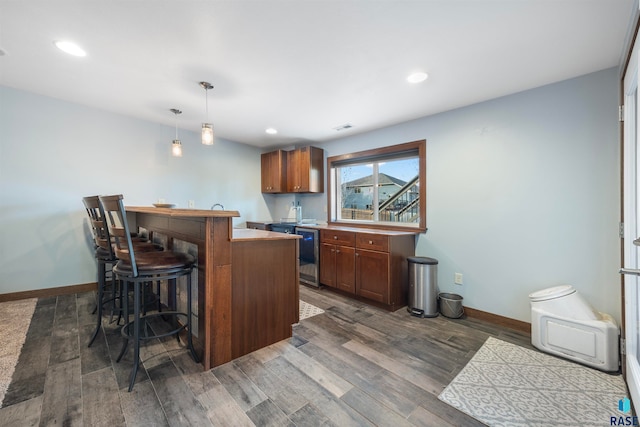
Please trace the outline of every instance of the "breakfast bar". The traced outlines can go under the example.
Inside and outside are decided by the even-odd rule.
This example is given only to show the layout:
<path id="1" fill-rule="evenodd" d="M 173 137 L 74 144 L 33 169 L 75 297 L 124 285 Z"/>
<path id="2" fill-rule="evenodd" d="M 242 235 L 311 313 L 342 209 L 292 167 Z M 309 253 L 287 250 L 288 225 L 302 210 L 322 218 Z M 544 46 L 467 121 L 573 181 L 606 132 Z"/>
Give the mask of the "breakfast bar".
<path id="1" fill-rule="evenodd" d="M 154 241 L 163 244 L 167 249 L 191 252 L 197 259 L 197 293 L 194 297 L 194 312 L 198 318 L 194 322 L 195 345 L 201 356 L 202 364 L 206 370 L 263 347 L 291 336 L 293 324 L 298 322 L 298 236 L 257 230 L 233 229 L 232 218 L 241 216 L 235 211 L 158 208 L 152 207 L 126 207 L 127 214 L 134 222 L 132 229 L 146 230 Z"/>

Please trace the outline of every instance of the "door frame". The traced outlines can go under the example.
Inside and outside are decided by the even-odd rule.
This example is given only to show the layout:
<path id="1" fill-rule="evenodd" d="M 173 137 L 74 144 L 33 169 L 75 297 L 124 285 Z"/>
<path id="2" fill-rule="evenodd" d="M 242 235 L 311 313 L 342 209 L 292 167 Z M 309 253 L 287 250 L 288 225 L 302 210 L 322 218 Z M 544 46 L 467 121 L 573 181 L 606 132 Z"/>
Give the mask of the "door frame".
<path id="1" fill-rule="evenodd" d="M 640 25 L 640 14 L 639 1 L 635 0 L 632 11 L 633 15 L 628 30 L 624 48 L 624 54 L 622 58 L 620 69 L 619 102 L 621 106 L 625 105 L 626 98 L 625 83 L 628 71 L 633 71 L 637 76 L 639 72 L 638 59 L 634 55 L 639 53 L 633 51 L 638 40 Z M 625 223 L 625 192 L 627 189 L 625 186 L 625 162 L 629 159 L 625 159 L 625 122 L 619 128 L 620 160 L 620 221 L 623 226 Z M 620 283 L 621 291 L 621 337 L 626 337 L 626 306 L 625 283 L 625 276 L 621 275 Z M 621 345 L 621 366 L 623 377 L 627 383 L 627 364 L 626 355 L 628 346 L 635 345 L 635 339 L 630 342 L 623 341 L 624 345 Z M 624 267 L 625 255 L 625 233 L 621 233 L 620 246 L 620 258 Z M 621 115 L 620 120 L 624 122 L 625 112 Z M 640 129 L 640 121 L 636 123 L 636 129 Z M 638 167 L 635 173 L 640 173 L 640 167 Z M 638 111 L 635 111 L 636 120 L 638 117 Z M 634 64 L 631 70 L 628 69 L 631 64 Z M 640 106 L 640 98 L 636 103 Z M 635 157 L 638 158 L 638 153 L 635 153 Z M 636 139 L 640 136 L 636 134 Z"/>

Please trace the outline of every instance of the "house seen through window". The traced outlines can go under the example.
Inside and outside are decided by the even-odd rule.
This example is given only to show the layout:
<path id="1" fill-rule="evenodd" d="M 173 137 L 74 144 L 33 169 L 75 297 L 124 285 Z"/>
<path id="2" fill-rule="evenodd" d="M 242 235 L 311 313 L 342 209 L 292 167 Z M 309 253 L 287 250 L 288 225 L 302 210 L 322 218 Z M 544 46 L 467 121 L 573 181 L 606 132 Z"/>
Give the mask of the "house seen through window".
<path id="1" fill-rule="evenodd" d="M 331 222 L 374 225 L 386 228 L 395 227 L 425 229 L 424 215 L 425 209 L 424 191 L 421 191 L 421 184 L 424 180 L 424 141 L 417 141 L 422 144 L 409 143 L 361 153 L 357 153 L 329 158 L 331 214 Z"/>

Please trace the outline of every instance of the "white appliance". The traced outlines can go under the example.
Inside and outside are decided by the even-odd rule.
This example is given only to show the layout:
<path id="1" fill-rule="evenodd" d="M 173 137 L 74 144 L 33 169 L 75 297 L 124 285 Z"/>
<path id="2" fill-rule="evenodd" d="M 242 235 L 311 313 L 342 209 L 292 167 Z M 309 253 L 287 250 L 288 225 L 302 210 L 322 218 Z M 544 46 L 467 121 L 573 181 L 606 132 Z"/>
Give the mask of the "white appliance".
<path id="1" fill-rule="evenodd" d="M 617 371 L 619 367 L 619 329 L 616 322 L 610 315 L 595 310 L 582 298 L 571 285 L 563 285 L 537 291 L 529 295 L 532 310 L 531 331 L 532 344 L 540 350 L 578 362 L 605 371 Z"/>

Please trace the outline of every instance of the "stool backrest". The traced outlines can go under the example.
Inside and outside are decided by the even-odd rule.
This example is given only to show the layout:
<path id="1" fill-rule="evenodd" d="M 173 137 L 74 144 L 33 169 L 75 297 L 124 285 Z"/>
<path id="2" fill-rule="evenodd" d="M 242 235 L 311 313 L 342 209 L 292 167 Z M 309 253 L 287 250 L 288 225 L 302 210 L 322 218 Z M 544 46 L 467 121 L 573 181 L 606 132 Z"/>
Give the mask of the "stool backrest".
<path id="1" fill-rule="evenodd" d="M 123 202 L 123 196 L 121 195 L 99 196 L 100 202 L 104 211 L 106 223 L 110 234 L 113 238 L 113 246 L 117 259 L 128 261 L 131 265 L 132 271 L 134 277 L 138 277 L 138 269 L 136 263 L 132 240 L 127 220 L 125 208 Z"/>
<path id="2" fill-rule="evenodd" d="M 90 219 L 90 224 L 92 228 L 92 232 L 95 245 L 107 251 L 110 259 L 115 259 L 114 251 L 111 243 L 111 239 L 105 219 L 105 214 L 98 196 L 88 196 L 83 198 L 83 203 Z"/>

